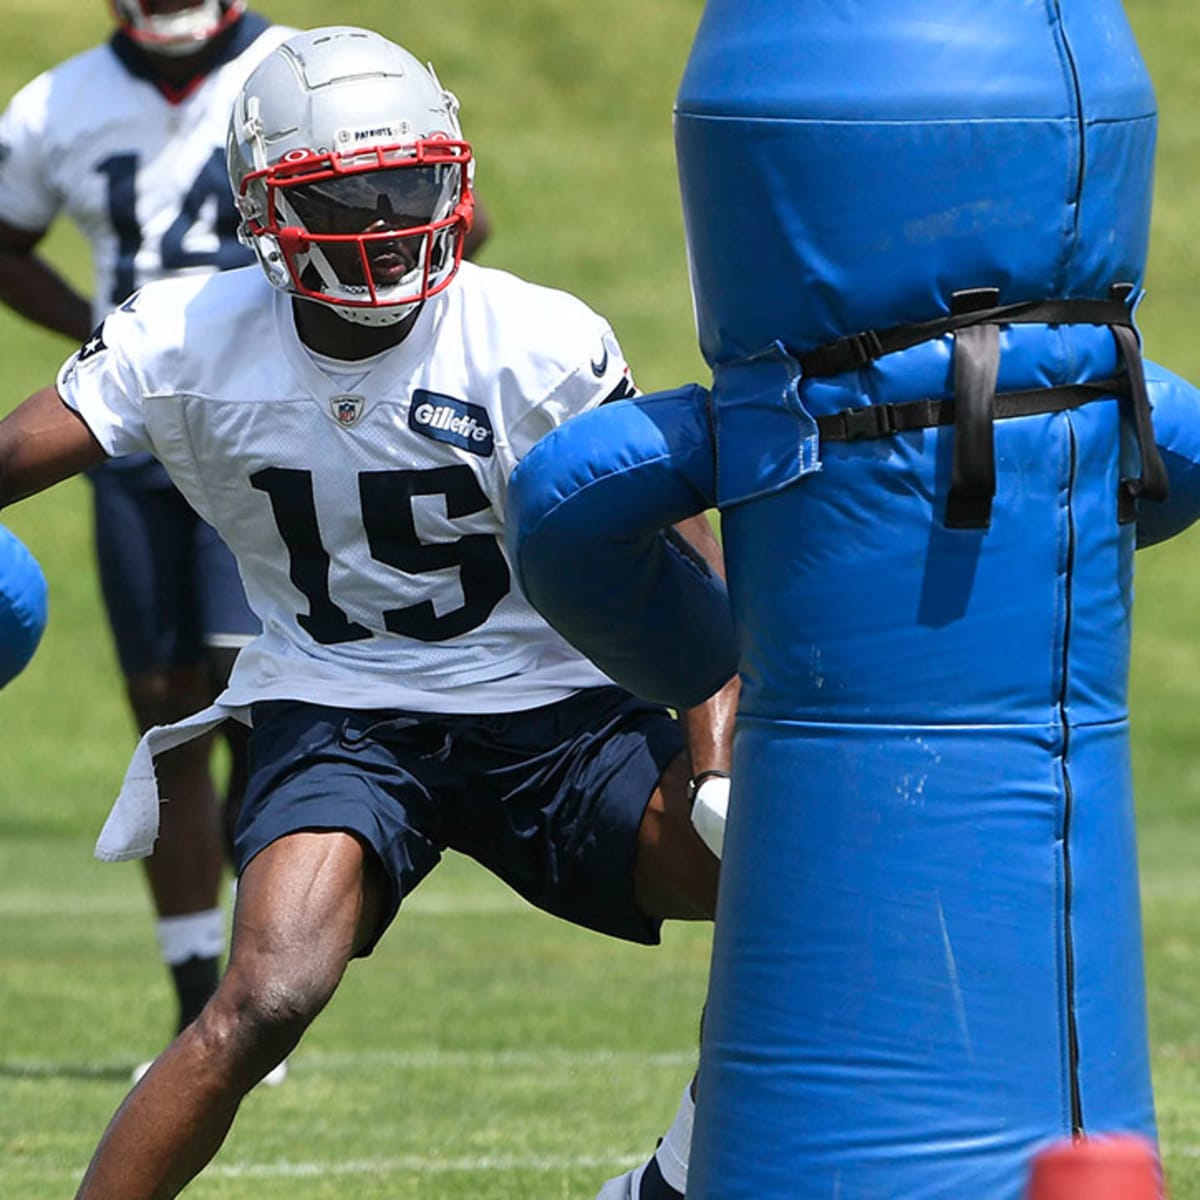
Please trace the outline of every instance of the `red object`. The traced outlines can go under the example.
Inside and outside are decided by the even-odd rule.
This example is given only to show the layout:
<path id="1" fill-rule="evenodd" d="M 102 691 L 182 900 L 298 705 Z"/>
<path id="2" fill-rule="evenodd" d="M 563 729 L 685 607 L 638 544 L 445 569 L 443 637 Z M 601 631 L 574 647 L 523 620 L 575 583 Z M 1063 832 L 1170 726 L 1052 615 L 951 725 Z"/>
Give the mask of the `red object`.
<path id="1" fill-rule="evenodd" d="M 1131 1135 L 1112 1135 L 1065 1141 L 1042 1151 L 1033 1159 L 1027 1200 L 1165 1200 L 1165 1189 L 1161 1166 L 1155 1147 L 1143 1138 Z"/>

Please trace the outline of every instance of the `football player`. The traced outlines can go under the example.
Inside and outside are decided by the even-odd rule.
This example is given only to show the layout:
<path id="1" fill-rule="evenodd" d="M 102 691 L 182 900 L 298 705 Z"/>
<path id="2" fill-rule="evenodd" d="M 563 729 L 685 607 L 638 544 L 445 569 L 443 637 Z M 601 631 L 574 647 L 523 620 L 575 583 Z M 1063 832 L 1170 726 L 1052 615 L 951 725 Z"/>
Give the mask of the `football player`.
<path id="1" fill-rule="evenodd" d="M 0 120 L 0 299 L 31 320 L 81 343 L 107 312 L 148 281 L 173 276 L 195 277 L 254 261 L 240 242 L 224 164 L 224 138 L 234 97 L 252 68 L 291 32 L 247 11 L 245 0 L 112 0 L 116 29 L 108 42 L 69 59 L 20 90 Z M 222 689 L 238 649 L 257 631 L 231 555 L 209 525 L 198 517 L 150 454 L 137 453 L 100 464 L 91 472 L 96 547 L 103 596 L 132 712 L 140 731 L 175 720 L 207 703 Z M 226 724 L 231 769 L 219 805 L 210 766 L 211 735 L 164 754 L 157 765 L 164 793 L 170 797 L 155 852 L 144 864 L 158 919 L 158 939 L 178 996 L 177 1029 L 192 1021 L 216 986 L 227 922 L 218 901 L 226 839 L 219 809 L 233 813 L 244 782 L 244 729 Z M 94 292 L 89 302 L 36 252 L 48 228 L 61 213 L 70 218 L 92 244 Z"/>
<path id="2" fill-rule="evenodd" d="M 245 262 L 223 168 L 223 134 L 234 96 L 252 67 L 289 33 L 245 12 L 244 0 L 113 0 L 117 27 L 110 40 L 60 64 L 18 91 L 0 120 L 0 298 L 21 315 L 78 342 L 113 308 L 144 282 L 173 275 L 198 276 Z M 196 515 L 149 453 L 100 464 L 89 474 L 101 589 L 129 701 L 139 729 L 172 721 L 208 702 L 222 686 L 236 652 L 259 628 L 245 601 L 232 557 L 216 535 Z M 211 739 L 202 739 L 163 756 L 158 769 L 169 797 L 155 854 L 144 863 L 157 917 L 158 939 L 175 986 L 179 1029 L 195 1018 L 216 985 L 226 921 L 218 902 L 224 855 L 220 814 L 209 764 Z M 88 300 L 57 274 L 36 248 L 58 215 L 66 214 L 92 244 L 93 296 Z M 244 765 L 244 733 L 231 726 L 229 796 L 235 803 Z"/>
<path id="3" fill-rule="evenodd" d="M 233 551 L 262 632 L 239 654 L 226 690 L 208 710 L 144 736 L 96 850 L 102 858 L 135 857 L 152 847 L 159 810 L 150 757 L 235 715 L 251 723 L 252 766 L 233 841 L 239 880 L 229 964 L 214 996 L 132 1089 L 102 1139 L 77 1195 L 129 1199 L 176 1195 L 218 1150 L 244 1094 L 288 1054 L 335 990 L 350 959 L 369 954 L 411 892 L 449 848 L 474 857 L 534 904 L 566 920 L 636 942 L 656 943 L 662 919 L 712 919 L 719 865 L 689 820 L 690 781 L 728 768 L 736 683 L 680 718 L 618 689 L 536 615 L 516 586 L 504 543 L 504 497 L 511 468 L 538 438 L 575 414 L 634 393 L 629 370 L 610 326 L 575 297 L 461 260 L 473 215 L 472 150 L 459 129 L 457 102 L 413 56 L 375 33 L 343 26 L 296 35 L 271 51 L 253 71 L 233 106 L 227 159 L 243 236 L 259 266 L 150 283 L 109 315 L 48 386 L 0 422 L 0 503 L 12 501 L 111 458 L 149 451 Z M 704 516 L 690 519 L 663 546 L 703 571 L 719 570 L 719 547 Z"/>

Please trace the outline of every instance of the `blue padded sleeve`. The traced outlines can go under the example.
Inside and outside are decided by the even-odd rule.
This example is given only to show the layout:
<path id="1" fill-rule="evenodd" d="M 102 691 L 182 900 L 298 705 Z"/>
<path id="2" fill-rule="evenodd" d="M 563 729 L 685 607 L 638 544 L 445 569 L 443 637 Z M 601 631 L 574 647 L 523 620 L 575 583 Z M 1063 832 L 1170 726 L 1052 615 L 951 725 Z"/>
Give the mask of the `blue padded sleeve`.
<path id="1" fill-rule="evenodd" d="M 724 582 L 697 556 L 681 545 L 668 527 L 713 506 L 714 466 L 706 390 L 694 386 L 611 404 L 573 419 L 542 439 L 518 466 L 511 478 L 508 501 L 508 547 L 520 588 L 547 621 L 616 682 L 643 698 L 681 708 L 693 706 L 708 698 L 736 672 L 736 640 Z"/>
<path id="2" fill-rule="evenodd" d="M 1137 546 L 1141 548 L 1156 544 L 1180 533 L 1200 518 L 1200 391 L 1185 380 L 1158 364 L 1147 360 L 1145 366 L 1148 389 L 1153 411 L 1155 439 L 1168 472 L 1170 492 L 1164 503 L 1141 502 L 1138 509 Z"/>
<path id="3" fill-rule="evenodd" d="M 47 585 L 40 566 L 25 545 L 7 528 L 0 526 L 0 687 L 4 686 L 23 670 L 32 657 L 39 643 L 47 622 Z"/>

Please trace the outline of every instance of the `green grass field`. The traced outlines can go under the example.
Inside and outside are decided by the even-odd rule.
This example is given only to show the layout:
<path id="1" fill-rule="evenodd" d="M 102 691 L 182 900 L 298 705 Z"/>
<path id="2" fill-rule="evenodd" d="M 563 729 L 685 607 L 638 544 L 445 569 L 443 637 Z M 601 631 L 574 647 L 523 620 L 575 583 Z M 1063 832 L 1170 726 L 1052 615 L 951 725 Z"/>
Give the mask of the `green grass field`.
<path id="1" fill-rule="evenodd" d="M 236 1199 L 335 1197 L 519 1200 L 591 1199 L 600 1179 L 641 1158 L 664 1127 L 691 1067 L 710 938 L 704 927 L 674 926 L 656 952 L 611 943 L 535 913 L 469 864 L 449 860 L 416 896 L 372 959 L 358 965 L 297 1052 L 288 1084 L 252 1094 L 223 1152 L 188 1196 Z M 171 1001 L 138 868 L 95 863 L 90 848 L 126 764 L 132 736 L 97 595 L 89 541 L 86 486 L 76 481 L 3 515 L 39 553 L 51 585 L 52 622 L 33 666 L 0 696 L 0 1198 L 39 1200 L 69 1195 L 136 1062 L 159 1049 L 169 1030 Z M 495 233 L 482 261 L 575 291 L 609 316 L 647 390 L 704 376 L 694 342 L 671 145 L 670 107 L 702 0 L 612 0 L 596 7 L 555 0 L 444 0 L 436 6 L 340 0 L 336 20 L 375 26 L 431 60 L 461 99 Z M 1200 533 L 1140 557 L 1133 697 L 1151 1032 L 1164 1151 L 1174 1200 L 1200 1199 L 1200 742 L 1196 735 L 1200 686 Z M 1162 124 L 1149 296 L 1140 316 L 1151 355 L 1200 381 L 1193 174 L 1199 160 L 1200 12 L 1193 0 L 1130 0 L 1128 7 L 1158 86 Z M 101 0 L 8 0 L 0 49 L 0 102 L 40 69 L 104 36 L 108 20 Z M 0 312 L 5 410 L 49 379 L 69 347 Z M 330 7 L 311 0 L 269 0 L 261 10 L 297 26 L 329 22 Z M 50 250 L 69 275 L 88 277 L 79 239 L 59 229 Z"/>

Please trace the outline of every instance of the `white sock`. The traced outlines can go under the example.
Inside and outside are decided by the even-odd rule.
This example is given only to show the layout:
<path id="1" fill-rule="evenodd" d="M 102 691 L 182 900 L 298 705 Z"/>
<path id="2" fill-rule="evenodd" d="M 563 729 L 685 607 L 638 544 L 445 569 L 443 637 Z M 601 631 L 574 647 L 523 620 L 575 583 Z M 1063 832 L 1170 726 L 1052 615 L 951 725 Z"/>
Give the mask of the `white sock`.
<path id="1" fill-rule="evenodd" d="M 163 959 L 169 965 L 178 965 L 193 957 L 206 958 L 219 957 L 225 946 L 225 915 L 221 908 L 213 908 L 193 913 L 159 918 L 156 922 L 156 931 Z"/>
<path id="2" fill-rule="evenodd" d="M 655 1153 L 659 1169 L 666 1183 L 680 1193 L 686 1193 L 694 1114 L 694 1102 L 691 1095 L 691 1080 L 683 1091 L 676 1115 Z"/>

